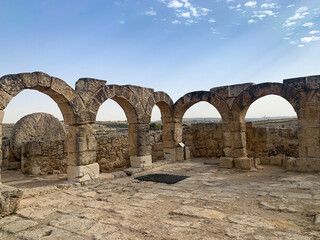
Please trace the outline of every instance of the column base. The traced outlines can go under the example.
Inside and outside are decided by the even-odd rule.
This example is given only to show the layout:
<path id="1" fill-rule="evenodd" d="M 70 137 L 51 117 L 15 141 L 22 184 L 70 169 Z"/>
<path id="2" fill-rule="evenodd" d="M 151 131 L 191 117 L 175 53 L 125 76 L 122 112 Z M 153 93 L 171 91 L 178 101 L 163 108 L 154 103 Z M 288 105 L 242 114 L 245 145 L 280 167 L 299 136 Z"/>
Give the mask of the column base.
<path id="1" fill-rule="evenodd" d="M 286 166 L 285 164 L 286 169 L 290 171 L 307 172 L 320 172 L 320 158 L 289 158 L 286 162 Z"/>
<path id="2" fill-rule="evenodd" d="M 254 168 L 254 162 L 252 158 L 243 157 L 241 158 L 222 157 L 221 157 L 219 160 L 219 166 L 222 168 L 228 168 L 230 169 L 234 167 L 238 169 L 250 170 Z"/>
<path id="3" fill-rule="evenodd" d="M 130 156 L 130 161 L 131 167 L 139 168 L 142 167 L 151 166 L 152 164 L 152 155 L 148 155 L 146 156 Z"/>
<path id="4" fill-rule="evenodd" d="M 176 159 L 176 148 L 164 148 L 163 151 L 164 155 L 164 159 L 166 160 L 170 160 L 175 161 Z"/>
<path id="5" fill-rule="evenodd" d="M 99 176 L 99 165 L 98 163 L 94 163 L 92 164 L 80 166 L 68 166 L 67 171 L 67 176 L 69 181 L 80 182 L 91 181 L 89 180 L 97 179 Z"/>
<path id="6" fill-rule="evenodd" d="M 227 168 L 230 169 L 234 167 L 234 162 L 233 158 L 227 157 L 220 157 L 219 162 L 219 167 L 223 168 Z"/>

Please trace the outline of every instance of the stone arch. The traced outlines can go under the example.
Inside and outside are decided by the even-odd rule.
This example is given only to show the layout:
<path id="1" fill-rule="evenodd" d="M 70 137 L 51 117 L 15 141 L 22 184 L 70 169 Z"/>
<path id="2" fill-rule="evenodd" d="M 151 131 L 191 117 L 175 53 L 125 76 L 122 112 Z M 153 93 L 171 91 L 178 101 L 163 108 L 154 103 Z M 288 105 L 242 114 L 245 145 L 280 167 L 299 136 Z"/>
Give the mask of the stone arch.
<path id="1" fill-rule="evenodd" d="M 132 90 L 124 86 L 116 85 L 106 85 L 108 86 L 103 86 L 97 91 L 95 93 L 90 100 L 87 105 L 88 110 L 91 112 L 92 117 L 92 121 L 95 121 L 97 113 L 100 107 L 103 103 L 109 99 L 111 99 L 118 103 L 125 113 L 128 123 L 137 123 L 139 120 L 139 118 L 142 114 L 141 107 L 139 106 L 139 102 L 137 97 Z"/>
<path id="2" fill-rule="evenodd" d="M 63 116 L 64 120 L 66 124 L 75 124 L 80 123 L 86 120 L 85 107 L 81 99 L 78 95 L 67 83 L 62 80 L 58 78 L 52 77 L 45 73 L 39 72 L 34 72 L 32 73 L 28 73 L 14 74 L 6 75 L 0 78 L 0 109 L 3 110 L 5 109 L 13 97 L 20 93 L 22 91 L 26 89 L 36 90 L 43 93 L 47 95 L 56 102 Z"/>
<path id="3" fill-rule="evenodd" d="M 205 101 L 209 103 L 215 107 L 218 111 L 222 119 L 223 120 L 227 118 L 227 115 L 229 111 L 229 107 L 228 106 L 223 99 L 222 99 L 217 95 L 211 92 L 205 91 L 194 91 L 196 92 L 192 92 L 188 93 L 179 99 L 178 99 L 174 105 L 174 118 L 181 119 L 182 121 L 183 116 L 188 109 L 195 104 L 201 101 Z"/>
<path id="4" fill-rule="evenodd" d="M 159 108 L 161 113 L 161 117 L 163 122 L 171 121 L 173 116 L 173 102 L 169 95 L 164 92 L 160 91 L 158 92 L 154 92 L 154 94 L 149 97 L 146 109 L 146 113 L 149 118 L 149 122 L 150 122 L 152 111 L 154 106 L 157 105 Z"/>
<path id="5" fill-rule="evenodd" d="M 273 83 L 267 82 L 269 83 L 264 83 L 253 85 L 245 90 L 239 95 L 236 98 L 232 106 L 232 111 L 234 118 L 238 118 L 242 121 L 244 121 L 245 116 L 251 104 L 260 98 L 269 95 L 276 95 L 281 97 L 287 100 L 291 104 L 295 111 L 299 119 L 299 93 L 295 90 L 281 83 Z"/>

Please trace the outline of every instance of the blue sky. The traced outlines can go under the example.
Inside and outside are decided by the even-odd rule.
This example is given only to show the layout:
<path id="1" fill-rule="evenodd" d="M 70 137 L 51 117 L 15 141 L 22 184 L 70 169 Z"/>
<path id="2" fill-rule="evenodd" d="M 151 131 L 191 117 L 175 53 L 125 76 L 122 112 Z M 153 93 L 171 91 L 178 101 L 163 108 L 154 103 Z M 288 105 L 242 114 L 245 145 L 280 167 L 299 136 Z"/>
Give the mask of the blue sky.
<path id="1" fill-rule="evenodd" d="M 285 78 L 320 74 L 320 0 L 258 0 L 254 1 L 240 0 L 144 0 L 137 1 L 128 0 L 24 0 L 0 0 L 0 76 L 11 73 L 42 71 L 62 79 L 73 87 L 79 77 L 90 77 L 107 80 L 108 84 L 130 84 L 153 88 L 157 91 L 166 91 L 174 101 L 186 93 L 197 90 L 208 90 L 212 87 L 250 82 L 280 82 Z M 41 111 L 52 113 L 61 118 L 57 106 L 45 95 L 32 91 L 25 91 L 16 96 L 6 109 L 5 121 L 12 122 L 29 113 Z M 254 109 L 254 105 L 249 110 L 250 117 L 256 117 L 274 115 L 292 115 L 292 109 L 284 102 L 280 104 L 276 98 L 265 97 L 262 105 Z M 99 120 L 125 119 L 122 110 L 109 99 L 102 107 L 98 114 Z M 188 117 L 216 116 L 215 109 L 204 103 L 196 105 L 186 113 Z M 159 112 L 155 111 L 153 119 L 159 118 Z"/>

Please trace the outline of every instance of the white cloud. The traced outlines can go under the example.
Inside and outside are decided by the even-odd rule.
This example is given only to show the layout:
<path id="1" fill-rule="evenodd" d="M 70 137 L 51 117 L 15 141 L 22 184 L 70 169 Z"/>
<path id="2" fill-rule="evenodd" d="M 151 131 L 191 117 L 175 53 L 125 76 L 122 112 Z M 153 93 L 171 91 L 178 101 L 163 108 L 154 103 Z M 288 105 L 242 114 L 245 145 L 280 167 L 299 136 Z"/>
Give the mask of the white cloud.
<path id="1" fill-rule="evenodd" d="M 251 16 L 254 18 L 259 18 L 261 20 L 266 17 L 268 16 L 272 16 L 276 17 L 276 13 L 270 10 L 267 10 L 263 11 L 253 11 L 253 14 L 255 14 Z"/>
<path id="2" fill-rule="evenodd" d="M 241 4 L 239 4 L 235 6 L 229 6 L 229 9 L 236 9 L 241 7 Z"/>
<path id="3" fill-rule="evenodd" d="M 296 6 L 295 5 L 295 4 L 291 4 L 286 7 L 289 8 Z"/>
<path id="4" fill-rule="evenodd" d="M 252 7 L 252 8 L 256 7 L 257 2 L 255 1 L 249 1 L 245 3 L 244 6 L 248 7 Z"/>
<path id="5" fill-rule="evenodd" d="M 200 9 L 201 13 L 202 16 L 206 16 L 211 10 L 207 8 L 202 8 Z"/>
<path id="6" fill-rule="evenodd" d="M 320 31 L 312 30 L 314 31 L 311 31 L 308 33 L 313 35 L 314 34 L 320 33 Z"/>
<path id="7" fill-rule="evenodd" d="M 186 18 L 190 18 L 191 16 L 190 12 L 183 11 L 179 11 L 179 13 L 178 11 L 176 15 L 179 17 Z"/>
<path id="8" fill-rule="evenodd" d="M 157 15 L 157 12 L 152 9 L 148 10 L 150 11 L 145 11 L 144 14 L 148 16 L 153 16 Z"/>
<path id="9" fill-rule="evenodd" d="M 195 21 L 190 19 L 186 20 L 186 23 L 184 24 L 189 25 L 195 23 Z"/>
<path id="10" fill-rule="evenodd" d="M 313 41 L 319 41 L 320 39 L 320 37 L 314 36 L 310 36 L 312 37 L 305 37 L 301 38 L 301 42 L 305 43 L 309 43 Z"/>
<path id="11" fill-rule="evenodd" d="M 248 22 L 249 24 L 256 23 L 258 21 L 256 20 L 250 19 Z"/>
<path id="12" fill-rule="evenodd" d="M 293 25 L 296 24 L 296 20 L 305 18 L 306 15 L 311 14 L 308 11 L 308 7 L 304 6 L 305 7 L 301 7 L 295 11 L 295 14 L 291 17 L 287 18 L 284 24 L 283 25 L 284 27 L 288 27 Z"/>
<path id="13" fill-rule="evenodd" d="M 301 26 L 307 27 L 311 27 L 315 24 L 311 22 L 306 22 L 308 23 L 305 23 Z"/>
<path id="14" fill-rule="evenodd" d="M 232 2 L 234 2 L 234 0 L 226 0 L 227 3 Z"/>
<path id="15" fill-rule="evenodd" d="M 299 44 L 299 45 L 297 46 L 301 48 L 305 46 L 303 44 Z"/>
<path id="16" fill-rule="evenodd" d="M 292 26 L 296 24 L 296 22 L 288 22 L 286 21 L 283 25 L 284 27 L 288 27 Z"/>
<path id="17" fill-rule="evenodd" d="M 213 23 L 217 22 L 213 19 L 209 19 L 208 22 Z"/>
<path id="18" fill-rule="evenodd" d="M 117 22 L 122 25 L 126 23 L 122 20 L 121 20 Z"/>
<path id="19" fill-rule="evenodd" d="M 179 8 L 183 6 L 185 4 L 182 3 L 177 0 L 171 0 L 167 5 L 168 8 Z"/>
<path id="20" fill-rule="evenodd" d="M 221 34 L 214 28 L 210 28 L 211 32 L 214 34 Z"/>
<path id="21" fill-rule="evenodd" d="M 174 20 L 173 19 L 172 24 L 179 24 L 182 23 L 178 20 Z"/>
<path id="22" fill-rule="evenodd" d="M 274 3 L 265 3 L 261 5 L 261 8 L 264 9 L 276 8 L 280 8 L 280 6 L 278 4 Z"/>

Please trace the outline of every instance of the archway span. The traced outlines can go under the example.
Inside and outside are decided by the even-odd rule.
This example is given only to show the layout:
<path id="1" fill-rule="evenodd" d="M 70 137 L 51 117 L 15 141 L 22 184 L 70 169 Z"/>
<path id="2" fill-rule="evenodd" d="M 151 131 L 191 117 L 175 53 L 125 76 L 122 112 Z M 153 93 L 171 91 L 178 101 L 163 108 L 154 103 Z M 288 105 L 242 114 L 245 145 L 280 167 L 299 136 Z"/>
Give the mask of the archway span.
<path id="1" fill-rule="evenodd" d="M 197 92 L 192 92 L 188 93 L 179 99 L 177 101 L 174 105 L 174 117 L 178 119 L 182 119 L 185 113 L 190 107 L 199 102 L 204 101 L 208 102 L 209 103 L 215 107 L 218 111 L 223 121 L 227 116 L 228 110 L 229 109 L 227 104 L 217 95 L 211 92 L 205 91 L 195 91 Z"/>
<path id="2" fill-rule="evenodd" d="M 269 95 L 277 95 L 284 98 L 290 103 L 297 114 L 299 119 L 298 110 L 299 105 L 298 100 L 299 94 L 294 89 L 284 85 L 280 83 L 264 83 L 260 84 L 254 85 L 242 92 L 235 100 L 232 106 L 232 111 L 234 116 L 238 117 L 243 122 L 250 105 L 254 102 L 260 98 Z"/>
<path id="3" fill-rule="evenodd" d="M 171 120 L 173 116 L 173 102 L 169 95 L 164 92 L 154 92 L 154 94 L 153 95 L 149 97 L 146 109 L 146 114 L 151 118 L 152 111 L 155 105 L 157 105 L 160 110 L 162 122 L 167 122 Z"/>
<path id="4" fill-rule="evenodd" d="M 54 100 L 57 104 L 63 116 L 64 120 L 66 124 L 74 124 L 82 122 L 86 119 L 85 107 L 82 101 L 78 95 L 67 83 L 60 79 L 52 77 L 47 74 L 40 72 L 35 72 L 31 73 L 26 73 L 6 75 L 0 78 L 0 106 L 1 110 L 4 110 L 11 100 L 11 99 L 22 91 L 26 89 L 30 89 L 39 91 L 47 95 Z"/>
<path id="5" fill-rule="evenodd" d="M 88 103 L 87 107 L 94 117 L 93 121 L 95 121 L 97 113 L 102 104 L 109 99 L 113 100 L 119 104 L 125 113 L 128 123 L 137 123 L 141 114 L 140 103 L 132 90 L 124 86 L 114 85 L 109 85 L 107 86 L 102 86 L 94 95 Z"/>

